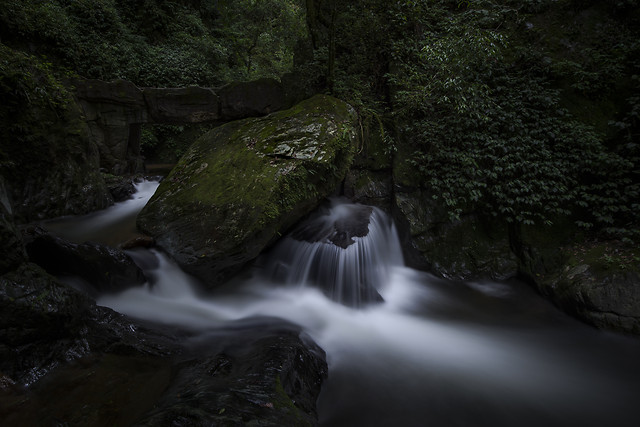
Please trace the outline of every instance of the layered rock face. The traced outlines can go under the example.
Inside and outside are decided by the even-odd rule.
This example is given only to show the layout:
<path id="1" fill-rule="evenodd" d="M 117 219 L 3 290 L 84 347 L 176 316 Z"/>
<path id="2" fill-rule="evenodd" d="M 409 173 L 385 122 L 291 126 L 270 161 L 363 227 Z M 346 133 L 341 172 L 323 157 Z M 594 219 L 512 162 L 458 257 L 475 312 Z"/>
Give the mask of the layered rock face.
<path id="1" fill-rule="evenodd" d="M 213 286 L 220 283 L 242 268 L 245 263 L 254 258 L 283 232 L 312 210 L 337 187 L 344 177 L 353 157 L 355 112 L 345 102 L 326 96 L 318 95 L 289 109 L 265 117 L 232 122 L 217 128 L 200 138 L 183 157 L 171 173 L 162 183 L 154 196 L 138 217 L 138 228 L 154 237 L 159 245 L 169 252 L 182 268 Z"/>
<path id="2" fill-rule="evenodd" d="M 262 79 L 248 82 L 235 82 L 218 89 L 197 87 L 175 88 L 138 88 L 133 83 L 121 80 L 106 82 L 98 80 L 83 80 L 76 82 L 76 96 L 83 111 L 90 130 L 92 142 L 100 149 L 100 166 L 109 173 L 120 174 L 141 171 L 143 166 L 140 154 L 140 143 L 141 125 L 147 123 L 170 124 L 184 124 L 210 122 L 219 123 L 242 118 L 261 116 L 290 106 L 285 97 L 285 92 L 280 82 L 272 79 Z"/>

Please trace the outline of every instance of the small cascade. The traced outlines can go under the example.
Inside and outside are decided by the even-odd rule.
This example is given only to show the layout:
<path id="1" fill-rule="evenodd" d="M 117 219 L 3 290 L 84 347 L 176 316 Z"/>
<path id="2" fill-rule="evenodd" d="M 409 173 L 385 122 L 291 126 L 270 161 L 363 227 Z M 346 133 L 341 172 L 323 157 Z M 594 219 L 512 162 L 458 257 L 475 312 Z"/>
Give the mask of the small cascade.
<path id="1" fill-rule="evenodd" d="M 348 202 L 340 199 L 332 199 L 330 206 L 320 209 L 316 215 L 296 228 L 290 235 L 281 240 L 269 254 L 266 262 L 265 275 L 267 279 L 279 283 L 318 287 L 330 298 L 347 306 L 356 307 L 382 300 L 379 292 L 388 281 L 391 267 L 403 265 L 403 258 L 398 236 L 392 221 L 384 212 L 377 208 Z"/>

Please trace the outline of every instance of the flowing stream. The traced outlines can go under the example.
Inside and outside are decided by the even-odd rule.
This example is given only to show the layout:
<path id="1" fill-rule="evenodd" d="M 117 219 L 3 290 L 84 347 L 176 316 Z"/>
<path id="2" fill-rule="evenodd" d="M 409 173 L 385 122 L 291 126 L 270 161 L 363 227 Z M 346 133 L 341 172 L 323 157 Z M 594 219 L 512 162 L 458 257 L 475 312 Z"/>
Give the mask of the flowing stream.
<path id="1" fill-rule="evenodd" d="M 150 279 L 149 286 L 99 298 L 98 303 L 135 318 L 206 331 L 240 319 L 278 317 L 297 324 L 326 351 L 329 373 L 317 404 L 321 425 L 334 426 L 636 426 L 640 417 L 640 343 L 630 338 L 595 330 L 561 313 L 521 282 L 462 283 L 445 281 L 404 266 L 395 227 L 386 215 L 375 208 L 335 200 L 256 261 L 253 270 L 213 293 L 207 293 L 160 251 L 131 251 Z M 130 221 L 153 193 L 157 183 L 139 183 L 136 197 L 98 215 L 75 219 L 57 230 L 73 230 L 73 239 L 91 238 L 113 244 L 114 226 L 124 218 L 125 228 L 131 234 Z"/>

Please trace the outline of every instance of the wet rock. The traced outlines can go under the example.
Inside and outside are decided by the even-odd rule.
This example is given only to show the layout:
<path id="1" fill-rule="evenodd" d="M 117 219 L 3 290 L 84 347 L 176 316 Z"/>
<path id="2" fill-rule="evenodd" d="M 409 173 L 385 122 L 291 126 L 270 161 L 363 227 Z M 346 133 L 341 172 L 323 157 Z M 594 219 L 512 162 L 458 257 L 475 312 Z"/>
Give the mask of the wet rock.
<path id="1" fill-rule="evenodd" d="M 142 271 L 127 254 L 119 250 L 105 246 L 93 243 L 74 244 L 48 234 L 45 230 L 37 227 L 27 229 L 24 236 L 26 250 L 30 260 L 43 268 L 50 274 L 57 276 L 78 276 L 90 285 L 90 294 L 117 292 L 145 283 L 146 279 Z"/>
<path id="2" fill-rule="evenodd" d="M 295 229 L 291 234 L 294 239 L 311 243 L 320 242 L 329 242 L 341 248 L 345 249 L 349 246 L 355 243 L 353 237 L 365 237 L 369 232 L 369 224 L 372 211 L 372 207 L 363 205 L 350 205 L 341 207 L 345 212 L 341 215 L 333 217 L 321 211 L 316 218 L 306 221 Z"/>
<path id="3" fill-rule="evenodd" d="M 102 174 L 106 185 L 115 202 L 119 202 L 124 201 L 130 198 L 135 191 L 132 178 L 125 176 L 119 176 L 107 174 Z"/>
<path id="4" fill-rule="evenodd" d="M 57 368 L 93 353 L 107 352 L 123 354 L 166 356 L 177 351 L 177 345 L 168 332 L 161 333 L 141 326 L 106 308 L 96 306 L 90 297 L 60 282 L 35 264 L 23 263 L 16 269 L 0 277 L 0 371 L 18 385 L 31 385 Z"/>
<path id="5" fill-rule="evenodd" d="M 317 425 L 315 405 L 323 380 L 328 376 L 324 352 L 308 338 L 300 337 L 300 331 L 296 327 L 277 325 L 269 327 L 248 325 L 230 332 L 221 331 L 213 334 L 210 339 L 199 338 L 199 344 L 175 368 L 174 381 L 156 404 L 156 409 L 152 410 L 139 424 L 144 426 L 181 425 L 258 425 L 271 426 L 294 425 Z"/>
<path id="6" fill-rule="evenodd" d="M 93 304 L 87 297 L 59 283 L 34 264 L 24 263 L 17 269 L 0 277 L 0 326 L 2 338 L 0 345 L 0 370 L 18 383 L 30 384 L 39 379 L 62 362 L 85 355 L 88 351 L 88 345 L 82 332 L 86 318 L 90 316 L 89 307 Z"/>
<path id="7" fill-rule="evenodd" d="M 302 217 L 310 212 L 340 184 L 352 159 L 355 115 L 352 108 L 338 99 L 319 95 L 292 108 L 265 117 L 232 122 L 214 129 L 196 141 L 160 186 L 138 217 L 138 227 L 146 234 L 153 236 L 159 245 L 171 255 L 185 271 L 201 279 L 210 286 L 216 286 L 238 271 Z"/>

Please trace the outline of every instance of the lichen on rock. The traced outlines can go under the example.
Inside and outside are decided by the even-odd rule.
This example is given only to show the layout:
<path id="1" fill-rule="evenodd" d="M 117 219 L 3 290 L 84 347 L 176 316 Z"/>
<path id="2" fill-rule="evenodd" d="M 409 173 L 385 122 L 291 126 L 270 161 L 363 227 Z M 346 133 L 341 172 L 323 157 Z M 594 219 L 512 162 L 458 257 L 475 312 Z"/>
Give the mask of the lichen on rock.
<path id="1" fill-rule="evenodd" d="M 235 121 L 214 129 L 196 141 L 161 185 L 152 199 L 138 217 L 138 227 L 155 238 L 159 245 L 169 252 L 186 271 L 214 286 L 241 269 L 244 264 L 254 258 L 283 232 L 316 207 L 324 197 L 331 194 L 344 177 L 353 158 L 355 111 L 345 103 L 329 96 L 318 95 L 289 109 L 264 117 Z"/>

